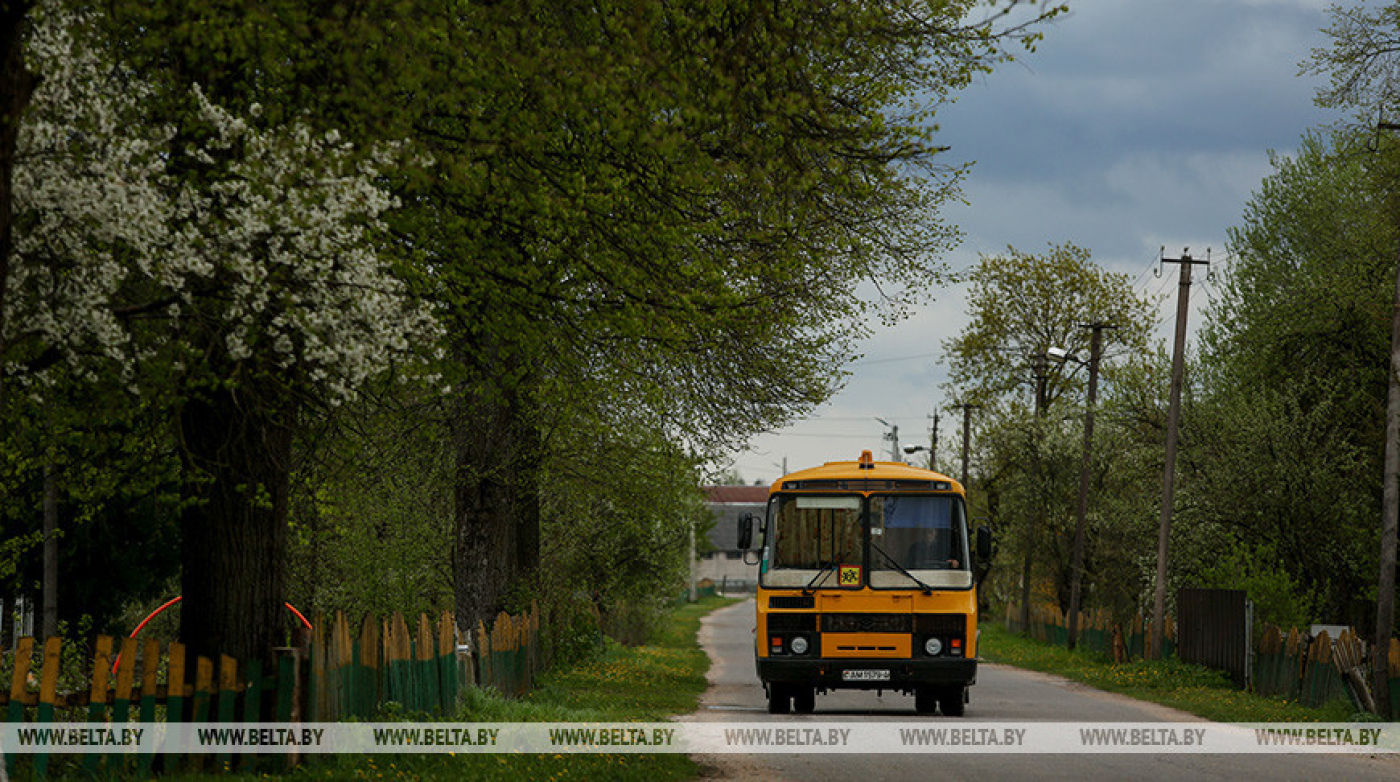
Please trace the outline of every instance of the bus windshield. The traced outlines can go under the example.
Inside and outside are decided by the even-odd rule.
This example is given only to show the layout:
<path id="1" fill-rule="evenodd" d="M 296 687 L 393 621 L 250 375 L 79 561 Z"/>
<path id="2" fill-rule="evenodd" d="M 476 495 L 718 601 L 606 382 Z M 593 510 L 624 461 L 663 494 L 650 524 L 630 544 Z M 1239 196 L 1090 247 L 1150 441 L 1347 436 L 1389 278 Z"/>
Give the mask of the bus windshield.
<path id="1" fill-rule="evenodd" d="M 859 566 L 863 558 L 861 514 L 862 498 L 858 496 L 812 496 L 779 496 L 771 510 L 773 525 L 772 553 L 763 580 L 766 585 L 792 587 L 833 587 L 838 585 L 838 568 L 843 565 Z"/>
<path id="2" fill-rule="evenodd" d="M 970 577 L 963 502 L 955 496 L 877 495 L 870 497 L 871 570 L 870 585 L 877 588 L 907 588 L 919 582 L 931 582 L 941 586 L 951 586 Z"/>

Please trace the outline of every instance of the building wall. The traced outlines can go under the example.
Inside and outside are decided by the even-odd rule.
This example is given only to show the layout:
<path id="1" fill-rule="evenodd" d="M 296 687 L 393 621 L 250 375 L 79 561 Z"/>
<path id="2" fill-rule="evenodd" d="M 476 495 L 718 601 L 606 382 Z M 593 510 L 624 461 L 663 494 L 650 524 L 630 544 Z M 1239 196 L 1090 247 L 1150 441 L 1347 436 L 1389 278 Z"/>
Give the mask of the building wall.
<path id="1" fill-rule="evenodd" d="M 745 564 L 743 554 L 737 545 L 739 519 L 749 513 L 759 520 L 754 525 L 754 544 L 758 543 L 758 532 L 765 512 L 768 488 L 760 486 L 705 487 L 709 501 L 707 505 L 714 517 L 714 523 L 708 534 L 708 545 L 698 545 L 694 572 L 696 581 L 709 579 L 717 585 L 752 589 L 758 577 L 755 552 L 748 556 L 756 564 Z"/>

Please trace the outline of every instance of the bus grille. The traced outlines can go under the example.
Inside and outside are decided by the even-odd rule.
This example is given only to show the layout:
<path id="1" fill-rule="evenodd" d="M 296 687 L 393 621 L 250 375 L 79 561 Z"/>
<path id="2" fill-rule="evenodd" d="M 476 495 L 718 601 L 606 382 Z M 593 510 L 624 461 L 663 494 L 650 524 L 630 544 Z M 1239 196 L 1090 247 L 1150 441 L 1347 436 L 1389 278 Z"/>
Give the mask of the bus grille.
<path id="1" fill-rule="evenodd" d="M 811 609 L 815 607 L 815 597 L 812 595 L 772 595 L 769 599 L 769 608 L 796 609 Z"/>
<path id="2" fill-rule="evenodd" d="M 789 632 L 816 631 L 816 614 L 792 614 L 770 613 L 767 616 L 767 629 L 771 632 Z"/>
<path id="3" fill-rule="evenodd" d="M 967 621 L 966 616 L 959 614 L 914 614 L 914 621 L 915 630 L 922 634 L 956 635 L 960 636 L 966 634 Z"/>
<path id="4" fill-rule="evenodd" d="M 908 633 L 912 631 L 912 618 L 910 614 L 850 613 L 831 613 L 822 615 L 822 632 L 845 633 Z"/>

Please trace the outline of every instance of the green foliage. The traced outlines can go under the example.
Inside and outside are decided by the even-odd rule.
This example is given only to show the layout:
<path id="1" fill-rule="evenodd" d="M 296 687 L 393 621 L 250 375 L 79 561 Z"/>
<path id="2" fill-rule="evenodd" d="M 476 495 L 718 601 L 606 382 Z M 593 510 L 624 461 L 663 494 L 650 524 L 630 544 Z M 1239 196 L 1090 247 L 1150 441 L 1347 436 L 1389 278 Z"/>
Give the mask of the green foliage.
<path id="1" fill-rule="evenodd" d="M 93 465 L 65 483 L 80 516 L 145 521 L 164 536 L 178 513 L 187 542 L 223 523 L 241 532 L 261 523 L 261 569 L 239 576 L 258 583 L 262 626 L 288 553 L 290 597 L 308 610 L 411 611 L 447 606 L 446 585 L 490 580 L 493 605 L 520 607 L 533 599 L 576 608 L 580 592 L 616 633 L 634 641 L 680 582 L 689 535 L 705 528 L 695 465 L 732 443 L 812 409 L 840 385 L 841 367 L 876 315 L 894 319 L 948 276 L 938 255 L 957 241 L 937 209 L 956 195 L 961 170 L 937 143 L 933 114 L 954 92 L 1039 37 L 1034 25 L 1061 13 L 1061 6 L 903 0 L 795 8 L 741 3 L 371 3 L 358 7 L 273 0 L 253 10 L 221 4 L 119 0 L 84 18 L 85 41 L 102 61 L 72 94 L 113 97 L 111 117 L 82 100 L 56 138 L 89 167 L 37 179 L 132 187 L 151 222 L 68 220 L 91 229 L 30 259 L 29 298 L 48 306 L 40 288 L 101 258 L 102 296 L 70 303 L 97 326 L 82 345 L 49 344 L 45 333 L 24 333 L 24 351 L 0 356 L 6 371 L 54 365 L 59 346 L 91 366 L 44 399 L 1 395 L 0 488 L 9 514 L 30 514 L 39 458 L 55 449 L 66 466 Z M 471 497 L 509 520 L 486 567 L 463 573 Z M 359 303 L 398 301 L 400 282 L 431 307 L 444 336 L 426 339 L 395 311 L 359 311 Z M 206 585 L 218 609 L 253 591 L 191 557 L 184 575 L 225 579 Z M 0 572 L 12 569 L 30 537 L 7 519 Z M 108 426 L 93 409 L 129 410 L 141 426 Z M 370 278 L 299 278 L 324 264 L 331 275 L 362 267 Z M 311 349 L 352 359 L 341 367 L 318 364 Z M 534 562 L 529 524 L 537 509 L 542 546 Z M 224 547 L 193 542 L 184 552 L 223 557 Z M 32 209 L 31 232 L 55 210 Z M 102 122 L 121 122 L 126 133 L 98 133 Z"/>
<path id="2" fill-rule="evenodd" d="M 685 581 L 692 530 L 702 536 L 710 521 L 699 488 L 698 466 L 655 434 L 635 429 L 631 438 L 622 438 L 609 426 L 591 427 L 580 417 L 571 430 L 556 432 L 542 481 L 542 558 L 541 587 L 551 605 L 575 603 L 580 592 L 590 597 L 604 628 L 615 639 L 635 644 L 647 640 L 647 630 L 654 618 L 669 609 L 668 602 Z"/>
<path id="3" fill-rule="evenodd" d="M 1270 544 L 1260 544 L 1252 547 L 1234 546 L 1222 549 L 1217 560 L 1203 571 L 1201 585 L 1208 588 L 1241 589 L 1246 591 L 1248 599 L 1254 602 L 1254 616 L 1257 626 L 1267 622 L 1283 628 L 1305 628 L 1313 622 L 1316 614 L 1307 601 L 1305 592 L 1284 569 L 1284 564 Z"/>
<path id="4" fill-rule="evenodd" d="M 1183 484 L 1183 498 L 1208 545 L 1186 569 L 1208 568 L 1222 553 L 1214 545 L 1241 546 L 1246 558 L 1267 550 L 1277 556 L 1275 582 L 1296 585 L 1295 608 L 1273 601 L 1285 617 L 1311 608 L 1321 621 L 1356 621 L 1355 600 L 1374 584 L 1383 416 L 1396 237 L 1388 207 L 1373 178 L 1390 153 L 1366 154 L 1359 138 L 1308 136 L 1294 158 L 1274 157 L 1275 173 L 1265 181 L 1246 209 L 1242 225 L 1231 232 L 1232 261 L 1217 272 L 1221 277 L 1201 338 L 1200 394 L 1185 428 L 1190 476 Z"/>
<path id="5" fill-rule="evenodd" d="M 1078 481 L 1082 461 L 1083 413 L 1081 400 L 1088 374 L 1080 363 L 1044 364 L 1046 390 L 1040 416 L 1021 388 L 1034 386 L 1034 357 L 1052 347 L 1064 348 L 1087 363 L 1092 333 L 1079 324 L 1101 322 L 1118 326 L 1104 331 L 1089 514 L 1087 522 L 1085 605 L 1133 613 L 1140 584 L 1139 558 L 1152 539 L 1143 532 L 1144 504 L 1142 485 L 1151 485 L 1152 459 L 1145 454 L 1145 432 L 1116 407 L 1114 398 L 1142 385 L 1141 359 L 1153 322 L 1153 303 L 1136 296 L 1127 277 L 1098 268 L 1087 250 L 1065 243 L 1037 256 L 1009 248 L 1004 255 L 984 256 L 969 273 L 969 326 L 945 344 L 950 356 L 950 393 L 962 401 L 984 405 L 975 417 L 979 476 L 974 483 L 972 516 L 987 515 L 999 540 L 999 557 L 988 588 L 997 601 L 1018 599 L 1026 550 L 1033 550 L 1033 599 L 1068 606 Z"/>
<path id="6" fill-rule="evenodd" d="M 366 613 L 385 615 L 395 612 L 436 614 L 452 608 L 451 460 L 442 447 L 442 418 L 431 403 L 413 399 L 418 387 L 395 383 L 378 386 L 375 393 L 330 412 L 318 426 L 305 430 L 293 484 L 289 548 L 289 597 L 303 612 L 343 610 L 353 617 Z"/>
<path id="7" fill-rule="evenodd" d="M 969 402 L 994 403 L 1013 395 L 1030 380 L 1033 357 L 1055 346 L 1088 361 L 1091 333 L 1079 324 L 1099 322 L 1117 326 L 1104 332 L 1103 358 L 1107 365 L 1117 357 L 1143 351 L 1154 322 L 1154 303 L 1135 294 L 1128 276 L 1105 271 L 1092 261 L 1090 251 L 1066 242 L 1036 256 L 1009 247 L 1004 255 L 983 256 L 967 275 L 969 286 L 967 309 L 972 321 L 955 337 L 945 341 L 950 367 L 949 388 Z M 1085 380 L 1083 367 L 1070 365 L 1049 374 L 1046 397 L 1050 403 L 1069 390 L 1081 389 Z"/>
<path id="8" fill-rule="evenodd" d="M 552 658 L 555 665 L 565 667 L 595 657 L 604 647 L 606 642 L 598 609 L 594 602 L 580 589 L 549 602 L 544 629 L 545 639 L 552 650 Z"/>

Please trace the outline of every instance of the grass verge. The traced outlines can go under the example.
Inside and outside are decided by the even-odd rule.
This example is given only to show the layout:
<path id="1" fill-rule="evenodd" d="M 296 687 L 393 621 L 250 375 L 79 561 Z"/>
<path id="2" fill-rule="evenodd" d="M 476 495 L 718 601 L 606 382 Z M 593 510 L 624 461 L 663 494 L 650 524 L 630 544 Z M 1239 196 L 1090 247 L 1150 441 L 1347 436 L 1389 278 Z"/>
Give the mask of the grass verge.
<path id="1" fill-rule="evenodd" d="M 1182 710 L 1213 721 L 1239 723 L 1294 722 L 1349 722 L 1364 719 L 1366 715 L 1357 715 L 1351 704 L 1343 700 L 1335 700 L 1320 708 L 1310 708 L 1296 702 L 1257 695 L 1234 687 L 1224 673 L 1174 659 L 1162 661 L 1136 661 L 1117 665 L 1100 653 L 1078 650 L 1072 651 L 1007 632 L 999 622 L 980 624 L 979 656 L 988 661 L 1058 675 L 1100 689 Z"/>
<path id="2" fill-rule="evenodd" d="M 610 641 L 600 656 L 568 669 L 545 673 L 526 697 L 513 701 L 479 690 L 469 691 L 455 720 L 466 722 L 651 722 L 694 711 L 704 690 L 709 662 L 696 637 L 703 615 L 737 601 L 714 596 L 680 608 L 671 614 L 646 646 L 624 647 Z M 681 754 L 531 754 L 326 756 L 284 775 L 225 774 L 217 776 L 162 776 L 167 781 L 216 779 L 358 780 L 683 780 L 695 777 L 699 769 L 689 756 Z"/>

